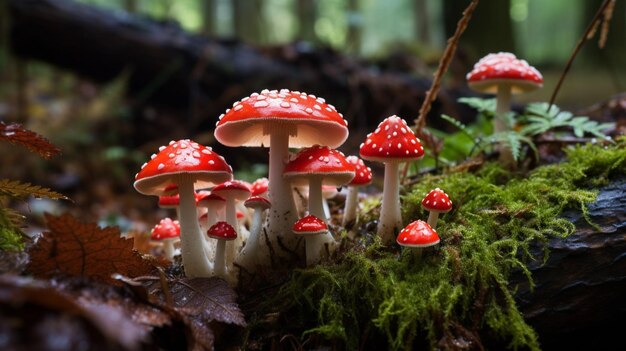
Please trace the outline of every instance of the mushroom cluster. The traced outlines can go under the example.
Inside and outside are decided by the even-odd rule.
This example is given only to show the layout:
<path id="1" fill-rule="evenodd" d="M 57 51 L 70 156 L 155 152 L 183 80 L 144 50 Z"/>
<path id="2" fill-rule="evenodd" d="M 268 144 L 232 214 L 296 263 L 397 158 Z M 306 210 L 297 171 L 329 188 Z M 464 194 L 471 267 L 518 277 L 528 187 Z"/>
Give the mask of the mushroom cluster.
<path id="1" fill-rule="evenodd" d="M 347 157 L 335 148 L 341 145 L 348 136 L 347 124 L 340 113 L 323 99 L 310 94 L 283 89 L 261 91 L 236 102 L 217 121 L 215 131 L 216 140 L 227 146 L 256 146 L 269 148 L 269 175 L 250 184 L 233 179 L 233 171 L 224 158 L 208 147 L 187 139 L 174 141 L 159 149 L 136 175 L 134 186 L 142 194 L 159 196 L 159 207 L 176 209 L 181 229 L 172 229 L 176 222 L 168 219 L 155 227 L 155 239 L 180 235 L 180 245 L 185 274 L 189 277 L 217 276 L 234 283 L 238 267 L 253 271 L 269 265 L 271 253 L 288 257 L 296 253 L 310 266 L 321 261 L 323 254 L 333 251 L 336 241 L 329 213 L 324 208 L 325 198 L 336 195 L 338 187 L 349 186 L 342 224 L 354 223 L 358 206 L 358 187 L 372 183 L 372 170 L 357 156 Z M 369 134 L 360 148 L 360 155 L 363 159 L 385 163 L 385 185 L 378 231 L 386 245 L 396 241 L 395 235 L 401 228 L 398 169 L 401 163 L 419 159 L 424 155 L 424 149 L 405 121 L 395 115 L 382 121 L 373 133 Z M 294 187 L 299 187 L 308 203 L 302 214 L 294 206 Z M 164 250 L 171 260 L 175 252 L 168 240 Z M 437 200 L 432 202 L 434 213 L 444 212 Z M 290 155 L 289 148 L 300 148 L 298 153 Z M 437 214 L 431 215 L 435 219 L 429 221 L 434 229 Z M 446 194 L 442 204 L 451 205 Z M 409 243 L 408 239 L 397 239 L 398 243 Z M 431 205 L 431 200 L 424 200 L 425 207 Z"/>

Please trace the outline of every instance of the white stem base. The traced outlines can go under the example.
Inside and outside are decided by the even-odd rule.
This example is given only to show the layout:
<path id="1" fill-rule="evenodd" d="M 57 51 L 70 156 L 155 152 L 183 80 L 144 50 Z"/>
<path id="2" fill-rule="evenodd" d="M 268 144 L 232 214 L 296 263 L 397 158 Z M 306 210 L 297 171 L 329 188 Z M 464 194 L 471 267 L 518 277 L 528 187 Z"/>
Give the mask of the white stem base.
<path id="1" fill-rule="evenodd" d="M 342 226 L 346 227 L 349 223 L 356 221 L 357 216 L 358 198 L 358 186 L 348 186 L 348 192 L 346 196 L 346 200 L 344 210 L 344 216 L 342 222 Z"/>
<path id="2" fill-rule="evenodd" d="M 429 215 L 427 222 L 434 230 L 438 221 L 439 212 L 437 211 L 431 211 L 430 210 Z"/>
<path id="3" fill-rule="evenodd" d="M 176 254 L 176 250 L 174 246 L 174 242 L 178 239 L 165 239 L 163 242 L 163 248 L 165 256 L 165 258 L 169 261 L 173 261 Z"/>
<path id="4" fill-rule="evenodd" d="M 496 108 L 494 120 L 494 132 L 496 133 L 508 131 L 509 129 L 505 122 L 505 115 L 510 112 L 511 89 L 510 85 L 499 85 L 496 98 Z M 500 154 L 499 157 L 499 162 L 508 167 L 514 167 L 515 163 L 511 149 L 508 145 L 500 144 L 497 148 Z"/>
<path id="5" fill-rule="evenodd" d="M 252 225 L 249 237 L 245 245 L 240 253 L 237 257 L 237 263 L 248 270 L 253 271 L 260 263 L 260 261 L 269 260 L 269 258 L 259 256 L 261 253 L 259 249 L 260 238 L 263 220 L 262 210 L 256 210 L 253 215 Z"/>
<path id="6" fill-rule="evenodd" d="M 316 216 L 328 224 L 329 220 L 325 213 L 323 206 L 322 187 L 322 183 L 321 178 L 311 178 L 309 181 L 309 214 Z M 325 234 L 315 235 L 312 237 L 307 237 L 306 242 L 307 252 L 312 252 L 314 256 L 311 258 L 318 262 L 321 258 L 322 254 L 326 253 L 325 245 L 328 245 L 328 250 L 329 252 L 333 250 L 335 245 L 335 240 L 329 230 Z M 307 261 L 309 258 L 307 254 Z"/>
<path id="7" fill-rule="evenodd" d="M 378 226 L 378 235 L 381 237 L 383 245 L 389 245 L 396 241 L 396 233 L 400 231 L 402 227 L 402 221 L 400 209 L 399 188 L 399 162 L 386 162 L 385 166 L 383 196 L 379 221 Z"/>

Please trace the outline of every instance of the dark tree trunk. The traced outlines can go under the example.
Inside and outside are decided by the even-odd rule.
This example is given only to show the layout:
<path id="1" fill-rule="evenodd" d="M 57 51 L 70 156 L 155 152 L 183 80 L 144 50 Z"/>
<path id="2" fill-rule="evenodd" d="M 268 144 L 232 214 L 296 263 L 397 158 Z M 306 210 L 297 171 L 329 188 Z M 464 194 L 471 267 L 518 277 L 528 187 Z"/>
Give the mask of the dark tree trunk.
<path id="1" fill-rule="evenodd" d="M 579 211 L 567 211 L 564 216 L 577 226 L 576 233 L 565 239 L 552 239 L 548 244 L 549 258 L 545 264 L 538 262 L 532 265 L 531 269 L 536 286 L 532 292 L 522 276 L 517 274 L 512 285 L 518 287 L 517 297 L 518 305 L 527 320 L 539 333 L 542 345 L 545 349 L 562 350 L 600 350 L 615 349 L 619 345 L 624 346 L 623 335 L 626 318 L 626 179 L 621 179 L 601 189 L 597 201 L 589 206 L 589 214 L 592 222 L 601 228 L 595 228 L 587 222 Z M 541 248 L 536 246 L 535 253 L 541 258 Z"/>
<path id="2" fill-rule="evenodd" d="M 348 25 L 346 37 L 346 47 L 349 52 L 356 54 L 360 53 L 361 49 L 362 27 L 362 15 L 360 9 L 360 5 L 359 0 L 348 0 L 347 9 L 347 19 Z"/>
<path id="3" fill-rule="evenodd" d="M 299 26 L 297 35 L 297 39 L 299 40 L 317 43 L 318 39 L 315 31 L 315 22 L 317 18 L 317 0 L 296 0 L 296 10 Z"/>
<path id="4" fill-rule="evenodd" d="M 263 0 L 232 0 L 232 15 L 235 37 L 249 43 L 258 44 L 265 38 L 262 37 L 263 5 Z"/>
<path id="5" fill-rule="evenodd" d="M 201 0 L 202 18 L 202 33 L 209 36 L 215 36 L 217 33 L 217 0 Z"/>

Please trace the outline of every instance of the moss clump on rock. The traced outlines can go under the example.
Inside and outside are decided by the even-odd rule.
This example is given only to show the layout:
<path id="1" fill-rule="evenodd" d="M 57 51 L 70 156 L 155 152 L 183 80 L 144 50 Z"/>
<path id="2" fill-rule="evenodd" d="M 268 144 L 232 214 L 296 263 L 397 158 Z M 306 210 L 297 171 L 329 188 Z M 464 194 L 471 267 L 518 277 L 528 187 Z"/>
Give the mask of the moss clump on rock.
<path id="1" fill-rule="evenodd" d="M 514 288 L 508 284 L 512 271 L 519 270 L 532 280 L 526 265 L 531 260 L 546 260 L 548 251 L 538 257 L 529 252 L 531 243 L 544 243 L 552 237 L 566 237 L 575 231 L 574 225 L 559 216 L 567 208 L 577 208 L 585 214 L 587 205 L 595 200 L 598 187 L 626 171 L 626 142 L 622 140 L 611 146 L 585 145 L 567 150 L 567 160 L 558 164 L 540 167 L 527 174 L 510 174 L 496 164 L 488 163 L 475 172 L 462 172 L 426 177 L 403 195 L 403 217 L 407 223 L 427 215 L 420 207 L 421 198 L 433 187 L 445 189 L 454 203 L 453 211 L 443 216 L 437 229 L 442 239 L 441 245 L 425 250 L 420 258 L 395 248 L 385 248 L 376 243 L 366 246 L 357 241 L 338 257 L 336 262 L 296 271 L 265 306 L 263 312 L 279 311 L 290 320 L 285 332 L 300 335 L 310 343 L 325 343 L 348 349 L 377 345 L 394 349 L 409 349 L 416 346 L 448 349 L 481 344 L 486 341 L 513 349 L 526 348 L 535 350 L 540 348 L 536 333 L 524 320 L 514 301 Z"/>

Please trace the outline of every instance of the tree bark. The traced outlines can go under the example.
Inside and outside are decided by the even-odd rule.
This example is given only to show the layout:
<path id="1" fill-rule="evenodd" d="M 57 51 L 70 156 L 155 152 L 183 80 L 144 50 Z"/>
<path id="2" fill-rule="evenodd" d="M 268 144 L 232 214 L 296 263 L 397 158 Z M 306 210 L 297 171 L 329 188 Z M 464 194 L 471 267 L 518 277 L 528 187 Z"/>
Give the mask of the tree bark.
<path id="1" fill-rule="evenodd" d="M 617 345 L 623 345 L 623 329 L 626 318 L 626 236 L 626 178 L 614 182 L 601 189 L 597 201 L 589 206 L 589 214 L 592 222 L 599 226 L 599 230 L 588 223 L 579 211 L 567 211 L 563 216 L 576 225 L 577 229 L 574 234 L 564 239 L 556 238 L 548 241 L 549 257 L 546 263 L 542 265 L 541 258 L 530 266 L 535 284 L 532 292 L 521 273 L 513 277 L 512 286 L 517 287 L 516 300 L 528 323 L 537 329 L 543 349 L 612 349 Z M 538 245 L 533 249 L 538 257 L 542 257 L 542 248 Z"/>
<path id="2" fill-rule="evenodd" d="M 298 20 L 299 25 L 297 37 L 299 41 L 301 40 L 315 43 L 319 41 L 315 32 L 315 22 L 317 18 L 317 0 L 297 0 L 296 9 Z"/>

